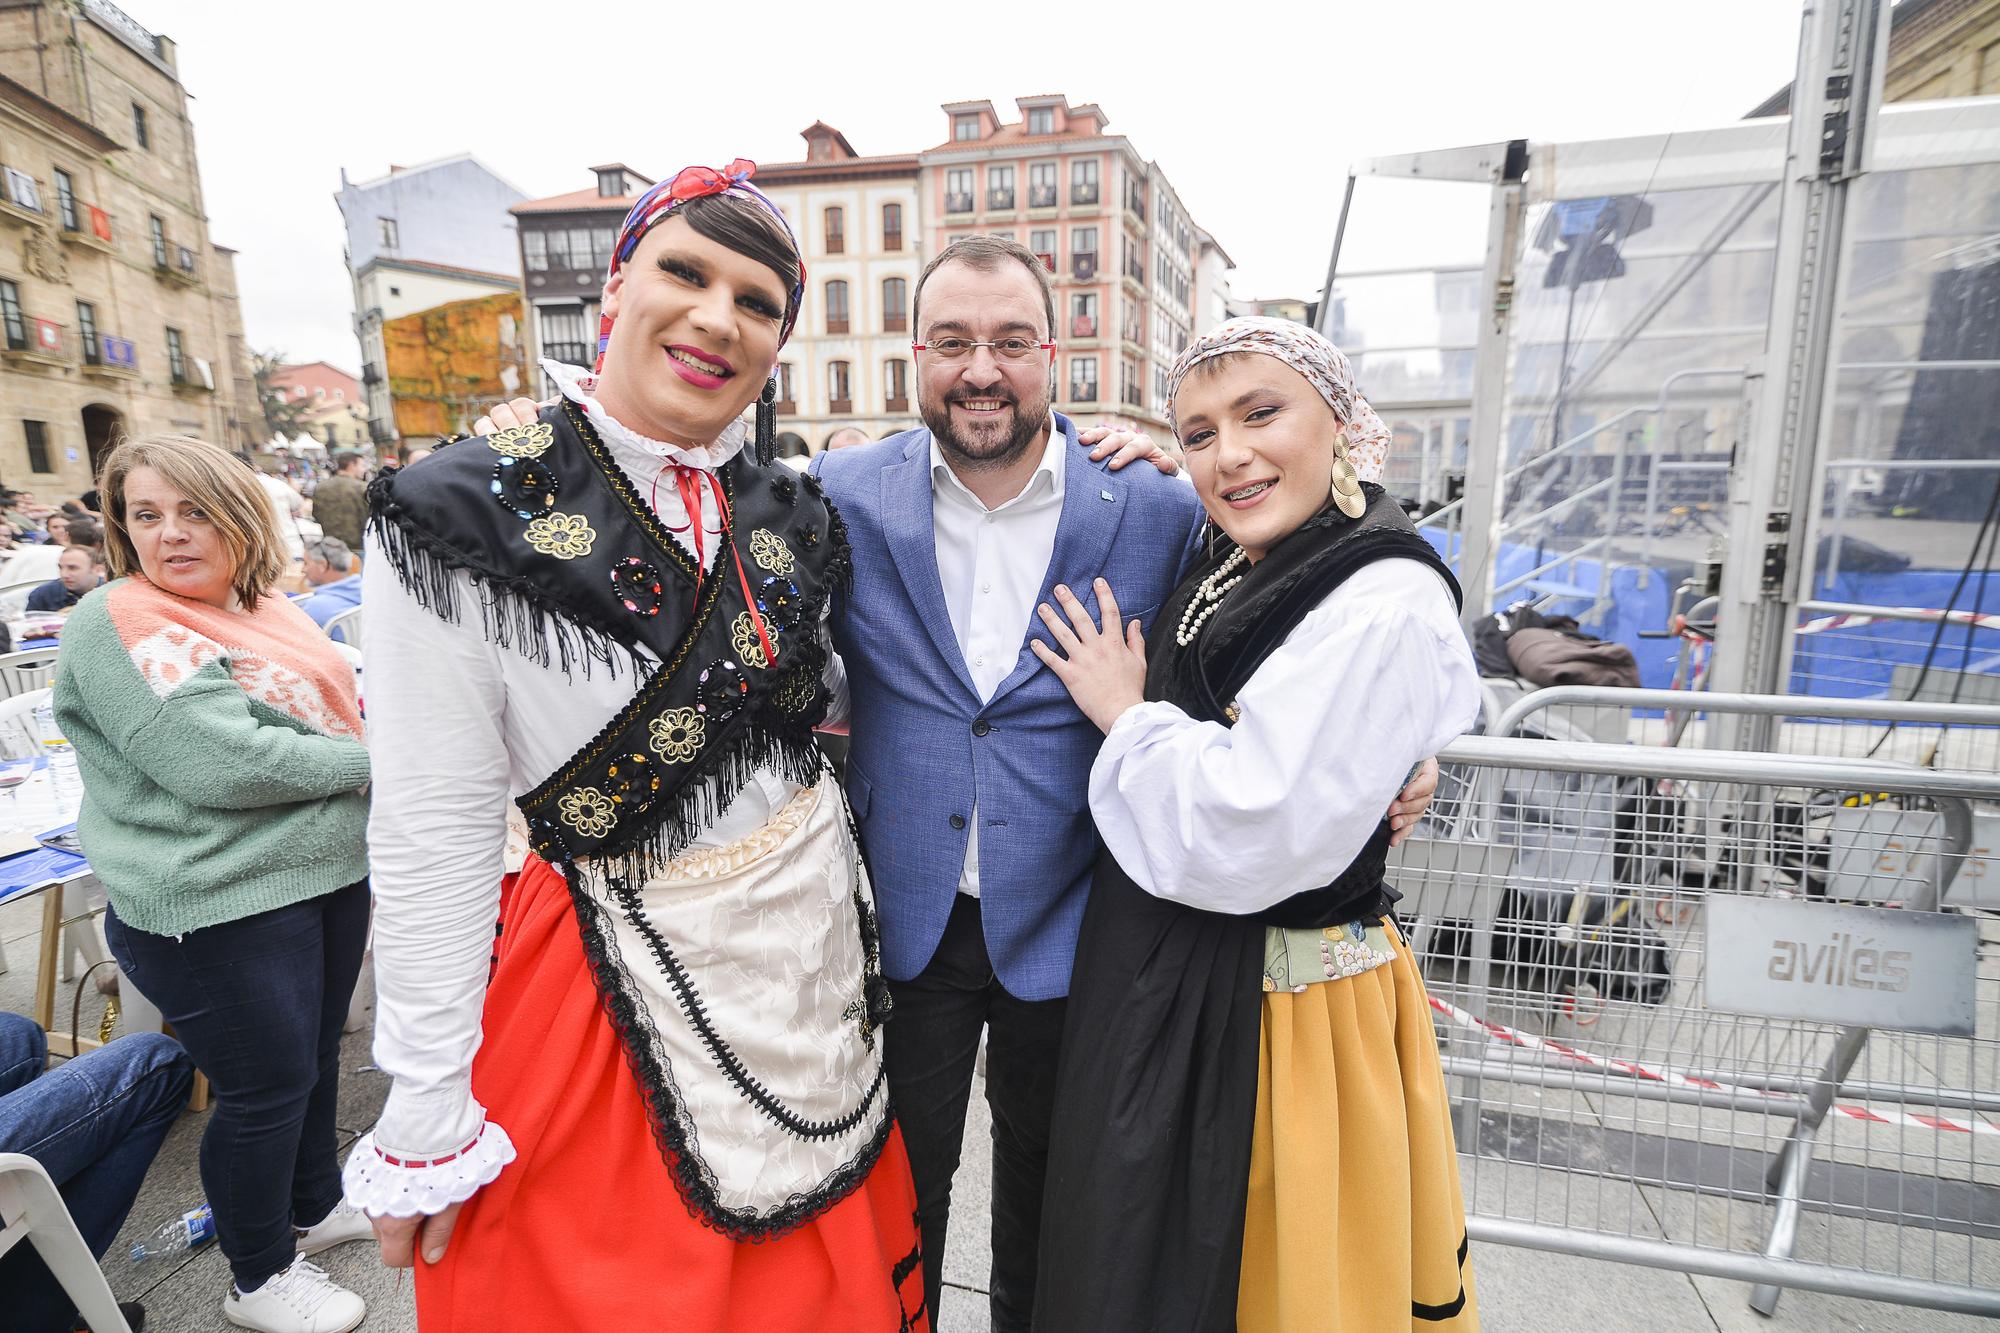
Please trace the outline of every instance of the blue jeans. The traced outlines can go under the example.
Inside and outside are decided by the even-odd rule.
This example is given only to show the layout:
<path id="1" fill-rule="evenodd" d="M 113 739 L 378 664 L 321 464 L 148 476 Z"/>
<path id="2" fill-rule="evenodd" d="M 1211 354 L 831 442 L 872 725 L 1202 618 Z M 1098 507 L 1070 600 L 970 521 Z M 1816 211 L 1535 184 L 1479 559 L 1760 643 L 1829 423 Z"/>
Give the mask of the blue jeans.
<path id="1" fill-rule="evenodd" d="M 22 1153 L 37 1159 L 56 1183 L 91 1254 L 101 1258 L 118 1234 L 165 1135 L 188 1102 L 194 1064 L 174 1039 L 154 1033 L 132 1034 L 45 1072 L 47 1040 L 39 1026 L 21 1015 L 0 1012 L 0 1152 Z M 56 1333 L 70 1328 L 77 1310 L 27 1242 L 0 1257 L 0 1291 L 8 1294 L 9 1326 L 30 1333 Z"/>
<path id="2" fill-rule="evenodd" d="M 317 898 L 172 937 L 138 931 L 106 911 L 106 940 L 125 975 L 157 1006 L 210 1082 L 215 1101 L 200 1153 L 201 1176 L 214 1216 L 219 1244 L 241 1290 L 251 1291 L 293 1262 L 297 1227 L 322 1221 L 342 1197 L 335 1124 L 341 1032 L 364 952 L 370 903 L 366 880 Z"/>

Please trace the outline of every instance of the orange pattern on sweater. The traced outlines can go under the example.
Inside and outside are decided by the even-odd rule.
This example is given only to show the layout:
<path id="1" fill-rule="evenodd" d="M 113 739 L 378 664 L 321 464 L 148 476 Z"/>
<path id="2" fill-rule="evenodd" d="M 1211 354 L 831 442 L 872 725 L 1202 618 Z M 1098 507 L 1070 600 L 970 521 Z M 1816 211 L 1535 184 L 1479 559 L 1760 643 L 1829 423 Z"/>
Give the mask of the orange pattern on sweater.
<path id="1" fill-rule="evenodd" d="M 363 730 L 353 669 L 319 627 L 280 592 L 266 596 L 253 611 L 230 611 L 168 593 L 137 575 L 105 589 L 108 615 L 120 639 L 155 695 L 164 699 L 210 662 L 226 657 L 232 676 L 247 695 L 323 734 L 361 739 Z"/>

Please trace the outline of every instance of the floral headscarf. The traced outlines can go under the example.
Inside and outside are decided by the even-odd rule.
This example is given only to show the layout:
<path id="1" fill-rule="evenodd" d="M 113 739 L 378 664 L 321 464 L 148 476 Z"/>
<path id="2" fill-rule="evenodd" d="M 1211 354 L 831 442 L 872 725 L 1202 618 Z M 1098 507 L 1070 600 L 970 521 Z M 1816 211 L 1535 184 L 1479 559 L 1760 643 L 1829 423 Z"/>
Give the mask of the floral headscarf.
<path id="1" fill-rule="evenodd" d="M 1325 337 L 1301 323 L 1264 317 L 1241 317 L 1228 320 L 1189 344 L 1169 372 L 1167 384 L 1169 425 L 1178 438 L 1178 426 L 1173 407 L 1181 384 L 1195 365 L 1218 356 L 1242 352 L 1261 353 L 1279 359 L 1311 383 L 1344 426 L 1350 458 L 1361 480 L 1381 483 L 1391 438 L 1386 426 L 1357 390 L 1348 358 Z"/>
<path id="2" fill-rule="evenodd" d="M 792 239 L 794 250 L 800 255 L 798 278 L 789 295 L 781 324 L 779 346 L 784 346 L 796 323 L 805 287 L 806 268 L 797 236 L 775 202 L 749 182 L 755 170 L 755 163 L 740 157 L 721 169 L 690 165 L 669 180 L 654 185 L 639 198 L 623 223 L 607 270 L 606 281 L 617 274 L 648 232 L 686 202 L 705 196 L 730 194 L 756 202 L 772 214 Z M 611 315 L 601 315 L 595 371 L 601 371 L 613 324 Z"/>

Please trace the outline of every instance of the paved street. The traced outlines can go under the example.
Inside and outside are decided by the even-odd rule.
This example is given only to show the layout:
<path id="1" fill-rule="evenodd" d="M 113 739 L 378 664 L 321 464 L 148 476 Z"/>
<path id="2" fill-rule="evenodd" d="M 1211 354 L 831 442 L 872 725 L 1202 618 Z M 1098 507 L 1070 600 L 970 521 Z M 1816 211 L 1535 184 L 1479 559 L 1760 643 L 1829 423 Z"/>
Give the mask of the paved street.
<path id="1" fill-rule="evenodd" d="M 1746 1288 L 1739 1284 L 1516 1249 L 1475 1246 L 1473 1253 L 1484 1326 L 1495 1333 L 1567 1329 L 1797 1333 L 1875 1330 L 1928 1333 L 1989 1327 L 1981 1320 L 1799 1292 L 1787 1292 L 1774 1319 L 1765 1320 L 1748 1309 Z M 204 1116 L 189 1115 L 175 1127 L 156 1162 L 131 1218 L 104 1266 L 121 1299 L 142 1299 L 149 1309 L 149 1328 L 166 1333 L 222 1333 L 230 1327 L 219 1313 L 227 1269 L 213 1246 L 191 1256 L 137 1267 L 126 1257 L 131 1243 L 202 1198 L 196 1162 Z M 947 1283 L 938 1333 L 974 1333 L 985 1328 L 986 1232 L 990 1127 L 976 1092 L 956 1194 L 956 1211 L 968 1224 L 955 1229 L 946 1256 Z M 416 1327 L 410 1278 L 381 1269 L 369 1247 L 356 1244 L 322 1255 L 319 1260 L 337 1280 L 364 1295 L 372 1312 L 362 1328 L 377 1333 L 399 1333 Z M 0 937 L 12 968 L 0 976 L 0 1008 L 25 1012 L 30 1006 L 38 904 L 0 907 Z M 366 1034 L 346 1039 L 340 1121 L 344 1147 L 371 1124 L 387 1091 L 387 1079 L 370 1068 Z M 82 1001 L 83 1030 L 93 1031 L 104 1006 L 93 990 Z M 58 1000 L 59 1025 L 66 1026 L 75 985 L 65 985 Z M 1661 1216 L 1662 1233 L 1672 1236 L 1675 1214 L 1667 1209 Z"/>

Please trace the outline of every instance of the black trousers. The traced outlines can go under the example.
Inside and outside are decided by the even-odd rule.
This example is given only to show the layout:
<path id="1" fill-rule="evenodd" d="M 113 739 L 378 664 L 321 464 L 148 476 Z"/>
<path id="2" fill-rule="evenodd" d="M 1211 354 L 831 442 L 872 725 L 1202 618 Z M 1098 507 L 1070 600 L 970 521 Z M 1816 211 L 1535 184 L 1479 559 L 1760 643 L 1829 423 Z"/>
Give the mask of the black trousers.
<path id="1" fill-rule="evenodd" d="M 1066 1000 L 1024 1001 L 1009 994 L 995 976 L 985 947 L 978 900 L 959 895 L 934 958 L 917 978 L 889 983 L 895 1008 L 885 1031 L 884 1057 L 890 1092 L 905 1142 L 918 1198 L 926 1297 L 933 1323 L 937 1320 L 954 1173 L 957 1169 L 980 1034 L 987 1032 L 986 1095 L 992 1118 L 991 1327 L 998 1333 L 1028 1333 L 1034 1302 L 1037 1257 L 1054 1090 Z"/>

